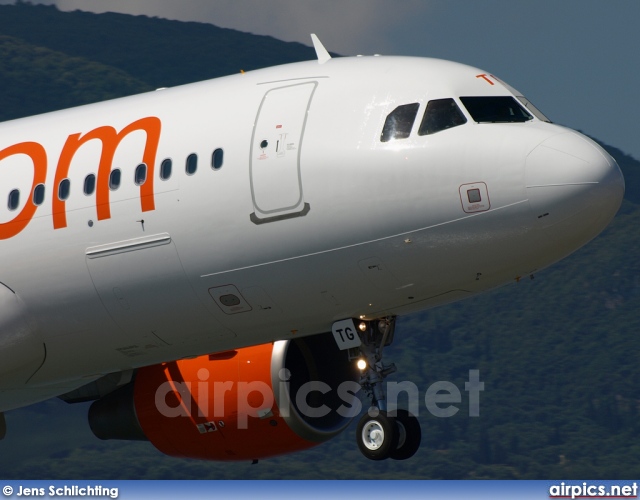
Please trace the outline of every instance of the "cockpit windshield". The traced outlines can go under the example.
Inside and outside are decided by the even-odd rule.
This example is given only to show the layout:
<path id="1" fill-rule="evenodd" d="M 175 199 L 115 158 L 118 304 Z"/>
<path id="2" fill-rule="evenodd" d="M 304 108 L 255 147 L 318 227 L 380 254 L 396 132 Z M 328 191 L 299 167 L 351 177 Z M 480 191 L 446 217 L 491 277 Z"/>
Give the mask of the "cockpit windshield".
<path id="1" fill-rule="evenodd" d="M 520 95 L 516 95 L 516 98 L 537 118 L 542 121 L 550 123 L 552 121 L 548 118 L 535 106 L 525 97 Z"/>
<path id="2" fill-rule="evenodd" d="M 527 110 L 531 112 L 535 117 L 542 121 L 550 123 L 552 121 L 548 118 L 536 107 L 520 92 L 512 87 L 511 86 L 494 75 L 491 75 L 493 79 L 497 80 L 500 83 L 512 93 L 520 103 L 524 105 Z"/>
<path id="3" fill-rule="evenodd" d="M 460 97 L 460 100 L 474 120 L 479 123 L 519 123 L 532 120 L 533 116 L 512 96 L 475 96 L 473 97 Z"/>

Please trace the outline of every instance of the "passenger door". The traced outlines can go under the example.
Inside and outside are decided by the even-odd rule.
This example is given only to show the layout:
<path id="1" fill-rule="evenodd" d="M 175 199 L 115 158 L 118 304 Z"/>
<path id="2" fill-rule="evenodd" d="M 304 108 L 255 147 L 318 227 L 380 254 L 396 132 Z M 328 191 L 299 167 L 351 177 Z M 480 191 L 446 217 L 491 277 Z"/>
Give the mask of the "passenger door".
<path id="1" fill-rule="evenodd" d="M 307 114 L 317 82 L 307 82 L 270 89 L 265 93 L 256 117 L 252 138 L 250 168 L 251 191 L 254 208 L 251 219 L 254 223 L 259 224 L 306 215 L 311 208 L 304 200 L 300 160 Z"/>

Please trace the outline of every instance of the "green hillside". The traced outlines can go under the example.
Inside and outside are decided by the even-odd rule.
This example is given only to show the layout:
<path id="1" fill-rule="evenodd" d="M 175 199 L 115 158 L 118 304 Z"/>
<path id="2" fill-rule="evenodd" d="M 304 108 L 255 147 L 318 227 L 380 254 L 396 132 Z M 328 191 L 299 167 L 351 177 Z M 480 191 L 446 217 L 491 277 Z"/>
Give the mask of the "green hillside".
<path id="1" fill-rule="evenodd" d="M 99 101 L 152 90 L 150 86 L 119 69 L 79 57 L 74 57 L 42 47 L 31 45 L 19 39 L 0 34 L 0 120 L 2 121 Z"/>
<path id="2" fill-rule="evenodd" d="M 470 419 L 463 400 L 459 413 L 448 419 L 434 418 L 420 404 L 424 443 L 416 456 L 407 462 L 370 462 L 361 456 L 354 442 L 355 424 L 336 439 L 312 450 L 251 465 L 173 459 L 160 454 L 149 443 L 103 442 L 92 437 L 85 421 L 86 405 L 68 406 L 57 399 L 7 414 L 9 434 L 0 444 L 0 476 L 7 479 L 70 478 L 112 479 L 123 478 L 205 479 L 210 478 L 346 478 L 563 478 L 627 478 L 640 476 L 640 259 L 640 163 L 613 147 L 605 146 L 622 167 L 627 185 L 624 205 L 608 229 L 583 249 L 535 277 L 459 303 L 400 318 L 394 344 L 385 356 L 400 368 L 391 380 L 411 380 L 423 393 L 434 381 L 449 380 L 463 390 L 470 369 L 478 369 L 486 390 L 481 394 L 480 417 Z M 53 7 L 21 5 L 0 7 L 0 118 L 29 114 L 146 90 L 314 56 L 312 48 L 200 24 L 109 14 L 61 13 Z"/>
<path id="3" fill-rule="evenodd" d="M 314 59 L 315 51 L 310 47 L 297 43 L 284 42 L 267 36 L 259 36 L 196 22 L 184 23 L 155 18 L 108 13 L 98 15 L 81 11 L 59 12 L 54 6 L 32 5 L 20 2 L 15 5 L 0 5 L 0 33 L 74 57 L 80 57 L 118 69 L 154 88 L 173 86 L 255 69 L 285 63 Z"/>

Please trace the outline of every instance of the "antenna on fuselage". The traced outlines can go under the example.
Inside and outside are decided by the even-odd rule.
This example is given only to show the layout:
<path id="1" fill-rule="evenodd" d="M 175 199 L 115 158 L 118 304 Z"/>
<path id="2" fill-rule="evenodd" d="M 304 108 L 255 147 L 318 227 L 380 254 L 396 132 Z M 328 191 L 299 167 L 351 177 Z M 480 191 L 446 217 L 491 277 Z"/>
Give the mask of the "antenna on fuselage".
<path id="1" fill-rule="evenodd" d="M 323 64 L 332 58 L 329 53 L 315 34 L 311 34 L 311 38 L 316 52 L 319 64 Z"/>

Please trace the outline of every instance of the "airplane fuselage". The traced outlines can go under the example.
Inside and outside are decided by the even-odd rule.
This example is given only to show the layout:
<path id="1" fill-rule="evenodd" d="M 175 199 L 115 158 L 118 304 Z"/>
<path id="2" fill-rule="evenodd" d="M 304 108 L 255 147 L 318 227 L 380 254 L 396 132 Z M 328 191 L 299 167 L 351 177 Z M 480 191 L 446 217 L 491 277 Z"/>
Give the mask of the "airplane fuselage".
<path id="1" fill-rule="evenodd" d="M 597 145 L 578 133 L 532 116 L 524 122 L 477 122 L 459 98 L 467 96 L 514 96 L 497 78 L 467 66 L 438 60 L 397 57 L 361 57 L 286 65 L 0 124 L 0 281 L 6 288 L 3 293 L 5 336 L 0 341 L 0 412 L 68 392 L 102 376 L 175 359 L 330 331 L 333 321 L 351 317 L 368 319 L 411 312 L 451 302 L 517 280 L 561 259 L 597 235 L 614 216 L 623 194 L 623 181 L 615 161 Z M 434 133 L 418 133 L 428 102 L 452 98 L 466 121 Z M 406 137 L 381 138 L 390 114 L 398 107 L 414 104 L 418 110 Z M 33 201 L 37 184 L 44 184 L 44 197 L 38 206 Z M 19 203 L 11 209 L 11 191 L 19 190 Z"/>

